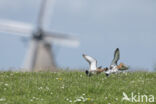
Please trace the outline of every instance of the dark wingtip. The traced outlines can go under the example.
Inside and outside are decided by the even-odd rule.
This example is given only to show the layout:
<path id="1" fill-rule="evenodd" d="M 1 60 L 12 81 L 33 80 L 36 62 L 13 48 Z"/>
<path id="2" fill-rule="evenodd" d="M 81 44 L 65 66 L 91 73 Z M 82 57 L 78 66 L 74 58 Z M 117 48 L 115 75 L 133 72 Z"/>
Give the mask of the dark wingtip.
<path id="1" fill-rule="evenodd" d="M 107 78 L 108 76 L 110 75 L 106 73 Z"/>
<path id="2" fill-rule="evenodd" d="M 119 48 L 116 48 L 115 53 L 114 51 L 114 56 L 118 51 L 119 53 Z"/>
<path id="3" fill-rule="evenodd" d="M 116 48 L 116 51 L 119 51 L 119 48 Z"/>
<path id="4" fill-rule="evenodd" d="M 82 54 L 83 58 L 85 55 L 86 54 Z"/>

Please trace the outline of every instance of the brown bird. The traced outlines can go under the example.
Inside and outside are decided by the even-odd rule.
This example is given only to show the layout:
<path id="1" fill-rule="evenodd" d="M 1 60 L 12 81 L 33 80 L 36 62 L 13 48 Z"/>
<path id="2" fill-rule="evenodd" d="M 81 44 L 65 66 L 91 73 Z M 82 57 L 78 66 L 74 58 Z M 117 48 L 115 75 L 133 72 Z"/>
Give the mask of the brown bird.
<path id="1" fill-rule="evenodd" d="M 107 67 L 102 69 L 101 65 L 100 67 L 97 67 L 97 60 L 94 58 L 90 56 L 84 54 L 81 56 L 83 56 L 85 60 L 89 63 L 89 70 L 86 70 L 86 74 L 89 76 L 91 76 L 93 74 L 100 74 L 100 73 L 108 70 L 108 68 Z"/>
<path id="2" fill-rule="evenodd" d="M 114 57 L 110 66 L 109 70 L 105 72 L 107 73 L 106 74 L 107 76 L 111 74 L 112 73 L 118 73 L 120 71 L 127 70 L 128 68 L 128 66 L 124 65 L 126 64 L 121 63 L 118 65 L 117 63 L 120 58 L 120 53 L 119 48 L 117 48 L 114 53 Z"/>

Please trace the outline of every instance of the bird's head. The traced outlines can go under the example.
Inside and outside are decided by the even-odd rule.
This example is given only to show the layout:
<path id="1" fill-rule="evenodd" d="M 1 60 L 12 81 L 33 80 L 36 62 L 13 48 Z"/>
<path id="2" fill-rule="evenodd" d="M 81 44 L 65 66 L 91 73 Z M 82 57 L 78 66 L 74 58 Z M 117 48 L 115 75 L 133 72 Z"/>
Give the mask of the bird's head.
<path id="1" fill-rule="evenodd" d="M 117 66 L 119 70 L 128 70 L 129 67 L 123 63 L 121 63 Z"/>
<path id="2" fill-rule="evenodd" d="M 102 70 L 106 71 L 108 70 L 108 67 L 107 67 Z"/>

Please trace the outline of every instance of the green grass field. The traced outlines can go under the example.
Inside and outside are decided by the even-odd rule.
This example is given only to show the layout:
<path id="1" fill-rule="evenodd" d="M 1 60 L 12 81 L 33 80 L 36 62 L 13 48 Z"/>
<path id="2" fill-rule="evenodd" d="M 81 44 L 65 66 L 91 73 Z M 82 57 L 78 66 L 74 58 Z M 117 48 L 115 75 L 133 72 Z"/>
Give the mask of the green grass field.
<path id="1" fill-rule="evenodd" d="M 122 101 L 122 97 L 123 97 L 122 93 L 125 92 L 129 97 L 131 93 L 143 95 L 143 94 L 150 95 L 154 95 L 156 101 L 156 73 L 137 72 L 133 73 L 129 73 L 114 75 L 109 76 L 111 77 L 107 77 L 103 74 L 97 75 L 91 77 L 87 77 L 84 72 L 68 71 L 63 71 L 59 72 L 54 72 L 56 73 L 48 72 L 31 73 L 13 72 L 1 72 L 0 75 L 0 104 L 135 104 L 134 102 L 124 101 Z M 138 104 L 150 104 L 152 103 L 148 103 L 144 102 L 145 103 L 135 103 Z M 152 104 L 156 104 L 156 102 Z"/>

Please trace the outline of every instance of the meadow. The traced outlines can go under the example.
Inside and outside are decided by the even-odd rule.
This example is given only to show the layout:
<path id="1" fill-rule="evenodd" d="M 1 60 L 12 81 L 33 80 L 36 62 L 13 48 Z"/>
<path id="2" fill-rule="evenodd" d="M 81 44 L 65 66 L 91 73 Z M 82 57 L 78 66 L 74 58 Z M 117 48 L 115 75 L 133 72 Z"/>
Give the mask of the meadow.
<path id="1" fill-rule="evenodd" d="M 122 101 L 123 96 L 123 92 L 125 92 L 129 97 L 132 92 L 137 95 L 139 96 L 143 94 L 150 95 L 154 95 L 155 97 L 155 103 L 152 104 L 156 103 L 156 73 L 146 72 L 139 72 L 116 74 L 106 77 L 105 74 L 96 75 L 91 77 L 86 76 L 84 72 L 76 71 L 61 71 L 59 72 L 37 72 L 39 73 L 31 72 L 33 73 L 27 72 L 0 72 L 0 104 L 150 104 L 152 103 L 146 102 L 138 103 L 127 101 Z"/>

